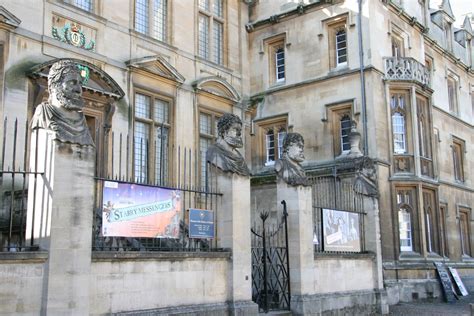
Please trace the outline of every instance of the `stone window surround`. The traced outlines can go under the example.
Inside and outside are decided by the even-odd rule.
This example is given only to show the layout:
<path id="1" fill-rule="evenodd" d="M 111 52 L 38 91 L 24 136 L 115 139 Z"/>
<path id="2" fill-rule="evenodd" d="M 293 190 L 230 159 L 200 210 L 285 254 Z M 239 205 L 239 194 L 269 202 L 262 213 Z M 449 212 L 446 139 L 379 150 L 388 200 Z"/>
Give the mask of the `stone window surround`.
<path id="1" fill-rule="evenodd" d="M 289 119 L 288 113 L 283 113 L 268 117 L 260 118 L 253 120 L 252 123 L 253 135 L 257 135 L 257 148 L 258 166 L 272 166 L 274 163 L 274 161 L 267 161 L 266 132 L 271 129 L 274 133 L 275 137 L 275 145 L 278 145 L 278 132 L 283 128 L 286 133 L 291 132 L 292 126 L 288 125 Z M 275 154 L 275 160 L 281 155 L 276 147 Z"/>
<path id="2" fill-rule="evenodd" d="M 457 91 L 461 89 L 460 80 L 460 78 L 455 73 L 448 69 L 446 69 L 446 83 L 448 99 L 448 111 L 452 114 L 457 115 L 455 116 L 459 115 L 459 91 Z M 450 94 L 449 90 L 450 88 L 449 86 L 451 82 L 453 85 L 453 93 L 452 97 L 453 99 L 452 100 Z"/>
<path id="3" fill-rule="evenodd" d="M 136 118 L 135 111 L 136 94 L 140 94 L 150 98 L 151 100 L 151 106 L 152 108 L 155 100 L 160 100 L 168 103 L 168 122 L 163 123 L 163 127 L 168 129 L 168 141 L 170 146 L 172 145 L 174 120 L 174 100 L 172 96 L 165 95 L 139 86 L 134 86 L 133 93 L 133 141 L 135 141 L 135 122 L 138 121 L 143 122 L 151 126 L 160 127 L 161 123 L 154 120 L 153 118 L 149 119 Z M 149 132 L 148 138 L 150 139 L 147 155 L 147 182 L 154 183 L 165 180 L 166 179 L 156 179 L 156 159 L 155 155 L 156 149 L 154 148 L 155 142 L 151 140 L 156 140 L 155 129 L 151 127 L 151 132 Z M 172 167 L 172 153 L 168 151 L 165 163 L 167 167 L 167 178 L 171 177 Z M 135 179 L 135 146 L 132 147 L 133 153 L 133 176 Z M 149 113 L 152 113 L 151 108 Z M 150 114 L 151 117 L 154 114 Z"/>
<path id="4" fill-rule="evenodd" d="M 210 142 L 206 146 L 212 145 L 216 140 L 218 136 L 217 133 L 217 121 L 225 112 L 219 112 L 214 109 L 211 109 L 203 105 L 198 105 L 198 114 L 197 123 L 198 133 L 197 148 L 199 148 L 199 175 L 200 181 L 199 183 L 203 186 L 205 185 L 206 171 L 204 168 L 206 162 L 205 158 L 206 154 L 202 149 L 201 142 L 203 140 Z M 211 134 L 201 132 L 201 114 L 210 116 Z"/>
<path id="5" fill-rule="evenodd" d="M 170 0 L 165 0 L 166 12 L 164 12 L 164 19 L 165 19 L 164 23 L 163 32 L 164 32 L 163 39 L 157 38 L 159 37 L 152 35 L 155 31 L 154 20 L 153 14 L 153 10 L 151 9 L 148 12 L 148 23 L 147 30 L 145 33 L 137 30 L 136 23 L 136 4 L 137 0 L 133 0 L 133 30 L 138 33 L 145 36 L 161 41 L 165 43 L 169 43 L 170 35 L 170 16 L 171 18 L 170 11 Z M 153 4 L 153 0 L 144 0 L 148 2 L 148 8 L 151 8 Z"/>
<path id="6" fill-rule="evenodd" d="M 466 173 L 464 172 L 465 168 L 465 154 L 467 153 L 466 148 L 466 144 L 464 140 L 453 135 L 451 135 L 451 143 L 450 147 L 452 148 L 453 170 L 454 180 L 459 183 L 465 183 L 466 179 Z M 458 161 L 455 159 L 458 158 Z M 454 155 L 458 155 L 457 157 Z"/>
<path id="7" fill-rule="evenodd" d="M 83 12 L 87 12 L 89 14 L 100 15 L 101 3 L 99 3 L 103 0 L 91 0 L 92 10 L 89 11 L 77 5 L 75 0 L 59 0 L 63 3 L 67 5 L 83 11 Z"/>
<path id="8" fill-rule="evenodd" d="M 349 50 L 350 44 L 348 28 L 348 15 L 342 15 L 334 18 L 326 22 L 328 37 L 329 64 L 329 69 L 342 68 L 349 66 Z M 336 38 L 337 34 L 341 29 L 345 29 L 346 41 L 346 61 L 344 62 L 338 63 L 337 56 Z"/>
<path id="9" fill-rule="evenodd" d="M 472 234 L 471 230 L 472 230 L 471 226 L 473 221 L 472 220 L 472 208 L 466 205 L 458 204 L 456 206 L 456 216 L 459 232 L 461 256 L 462 259 L 472 259 Z M 463 229 L 462 225 L 463 223 L 463 219 L 467 220 L 465 228 L 467 231 L 467 240 L 469 244 L 465 245 L 463 233 Z"/>
<path id="10" fill-rule="evenodd" d="M 268 70 L 269 86 L 276 85 L 284 84 L 288 78 L 286 77 L 287 71 L 287 66 L 288 56 L 286 48 L 290 45 L 287 41 L 287 36 L 286 32 L 263 39 L 263 48 L 260 53 L 267 53 L 268 57 L 267 66 L 268 64 Z M 284 50 L 284 59 L 283 59 L 285 71 L 285 77 L 278 79 L 277 76 L 277 65 L 276 54 L 279 48 Z"/>

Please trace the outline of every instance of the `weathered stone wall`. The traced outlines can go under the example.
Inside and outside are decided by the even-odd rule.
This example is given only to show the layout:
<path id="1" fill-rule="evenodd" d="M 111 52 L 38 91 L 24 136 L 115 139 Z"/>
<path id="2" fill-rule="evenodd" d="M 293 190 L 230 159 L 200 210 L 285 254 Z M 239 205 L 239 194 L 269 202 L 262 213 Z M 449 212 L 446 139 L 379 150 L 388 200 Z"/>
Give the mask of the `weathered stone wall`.
<path id="1" fill-rule="evenodd" d="M 0 257 L 0 315 L 39 315 L 41 309 L 41 305 L 43 284 L 43 279 L 46 273 L 45 269 L 45 261 L 47 258 L 47 253 L 38 253 L 32 254 L 2 253 Z"/>
<path id="2" fill-rule="evenodd" d="M 227 281 L 227 274 L 229 270 L 228 254 L 215 257 L 209 256 L 200 258 L 185 254 L 173 255 L 167 255 L 162 253 L 156 258 L 127 258 L 123 257 L 118 259 L 110 258 L 93 259 L 91 271 L 91 282 L 90 297 L 91 311 L 93 315 L 139 310 L 155 309 L 176 306 L 225 303 L 229 297 Z"/>

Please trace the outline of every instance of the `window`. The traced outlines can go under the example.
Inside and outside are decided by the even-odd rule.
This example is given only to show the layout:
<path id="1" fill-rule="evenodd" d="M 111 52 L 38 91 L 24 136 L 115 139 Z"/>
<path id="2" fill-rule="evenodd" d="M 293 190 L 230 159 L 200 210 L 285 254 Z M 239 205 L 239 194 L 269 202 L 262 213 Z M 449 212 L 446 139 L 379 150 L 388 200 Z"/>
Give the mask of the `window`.
<path id="1" fill-rule="evenodd" d="M 452 51 L 452 28 L 450 23 L 445 23 L 444 27 L 445 43 L 445 47 L 448 51 Z"/>
<path id="2" fill-rule="evenodd" d="M 471 256 L 470 230 L 470 214 L 469 210 L 462 208 L 459 212 L 459 219 L 460 233 L 461 247 L 462 255 L 465 256 Z"/>
<path id="3" fill-rule="evenodd" d="M 351 120 L 350 116 L 346 113 L 345 113 L 340 120 L 340 136 L 341 152 L 346 152 L 350 151 L 350 145 L 349 136 L 351 129 Z"/>
<path id="4" fill-rule="evenodd" d="M 283 141 L 286 135 L 286 124 L 284 125 L 276 125 L 264 128 L 266 132 L 265 135 L 265 166 L 273 165 L 276 160 L 281 158 L 283 153 Z"/>
<path id="5" fill-rule="evenodd" d="M 414 251 L 415 249 L 414 227 L 416 227 L 415 204 L 415 188 L 397 188 L 397 202 L 398 222 L 398 226 L 400 245 L 400 251 L 403 252 L 410 251 Z"/>
<path id="6" fill-rule="evenodd" d="M 425 218 L 425 224 L 426 246 L 428 253 L 438 253 L 438 230 L 437 219 L 435 211 L 435 192 L 427 189 L 423 189 L 423 206 Z"/>
<path id="7" fill-rule="evenodd" d="M 391 95 L 390 102 L 391 109 L 392 115 L 392 125 L 393 141 L 394 153 L 402 154 L 407 152 L 406 127 L 406 114 L 407 110 L 406 101 L 406 94 L 401 94 L 395 93 Z"/>
<path id="8" fill-rule="evenodd" d="M 350 152 L 350 145 L 349 136 L 351 131 L 352 125 L 352 104 L 350 103 L 343 104 L 331 105 L 330 112 L 331 131 L 333 136 L 333 146 L 334 156 L 336 157 L 342 154 Z"/>
<path id="9" fill-rule="evenodd" d="M 286 61 L 285 42 L 285 38 L 281 36 L 276 36 L 265 42 L 268 52 L 269 60 L 268 58 L 269 68 L 269 81 L 270 85 L 277 83 L 284 83 L 286 78 Z"/>
<path id="10" fill-rule="evenodd" d="M 346 23 L 345 19 L 340 22 L 340 18 L 338 21 L 328 25 L 329 33 L 329 42 L 330 64 L 330 68 L 334 68 L 343 66 L 347 66 L 348 58 L 348 54 L 347 47 L 348 49 L 347 36 L 347 32 Z"/>
<path id="11" fill-rule="evenodd" d="M 281 82 L 285 80 L 285 55 L 284 48 L 280 47 L 276 50 L 275 55 L 275 66 L 276 82 Z"/>
<path id="12" fill-rule="evenodd" d="M 77 7 L 89 12 L 93 12 L 94 10 L 94 0 L 66 0 L 65 2 L 69 3 Z"/>
<path id="13" fill-rule="evenodd" d="M 225 22 L 224 17 L 224 0 L 199 0 L 198 36 L 198 56 L 214 62 L 218 64 L 224 64 L 224 26 Z"/>
<path id="14" fill-rule="evenodd" d="M 167 0 L 135 0 L 135 30 L 138 32 L 154 38 L 158 40 L 166 42 L 167 38 Z"/>
<path id="15" fill-rule="evenodd" d="M 464 141 L 458 139 L 454 139 L 453 142 L 452 146 L 453 152 L 453 160 L 454 174 L 455 180 L 460 182 L 464 182 Z"/>
<path id="16" fill-rule="evenodd" d="M 397 58 L 404 57 L 404 53 L 403 38 L 400 36 L 393 34 L 391 37 L 391 44 L 392 56 Z"/>
<path id="17" fill-rule="evenodd" d="M 458 109 L 457 88 L 457 80 L 456 80 L 452 77 L 448 77 L 447 81 L 448 93 L 449 111 L 456 114 L 458 113 Z"/>
<path id="18" fill-rule="evenodd" d="M 199 117 L 199 128 L 200 136 L 199 140 L 200 160 L 200 171 L 201 187 L 205 188 L 207 181 L 207 163 L 206 156 L 208 148 L 214 143 L 217 137 L 217 122 L 221 114 L 214 113 L 205 111 L 207 112 L 200 112 Z"/>
<path id="19" fill-rule="evenodd" d="M 145 183 L 164 184 L 168 178 L 169 174 L 169 149 L 170 123 L 170 102 L 153 96 L 141 93 L 135 93 L 135 111 L 134 134 L 134 176 L 136 182 Z"/>
<path id="20" fill-rule="evenodd" d="M 429 120 L 427 100 L 421 97 L 417 97 L 417 108 L 418 126 L 419 148 L 419 152 L 421 157 L 427 158 L 431 158 L 432 154 L 431 153 L 431 137 Z"/>
<path id="21" fill-rule="evenodd" d="M 448 205 L 440 205 L 440 247 L 441 245 L 440 251 L 440 255 L 444 257 L 449 257 L 448 246 L 447 237 L 446 226 L 447 206 Z"/>

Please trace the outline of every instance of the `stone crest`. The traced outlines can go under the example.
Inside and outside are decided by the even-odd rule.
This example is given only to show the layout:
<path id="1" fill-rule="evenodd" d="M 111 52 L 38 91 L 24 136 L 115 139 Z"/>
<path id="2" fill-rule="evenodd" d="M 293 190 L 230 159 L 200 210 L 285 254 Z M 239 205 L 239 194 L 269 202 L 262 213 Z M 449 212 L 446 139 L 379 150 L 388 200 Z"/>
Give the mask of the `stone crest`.
<path id="1" fill-rule="evenodd" d="M 246 163 L 243 157 L 237 149 L 243 147 L 242 134 L 242 123 L 239 117 L 233 114 L 225 113 L 218 121 L 217 128 L 218 126 L 218 137 L 216 143 L 208 148 L 205 160 L 225 172 L 235 173 L 244 176 L 249 176 L 250 173 Z"/>
<path id="2" fill-rule="evenodd" d="M 85 104 L 82 95 L 82 79 L 80 71 L 75 62 L 68 60 L 60 60 L 52 65 L 48 77 L 48 85 L 49 97 L 48 101 L 42 103 L 37 106 L 31 122 L 32 129 L 45 129 L 54 132 L 54 139 L 62 142 L 83 145 L 95 146 L 91 136 L 82 110 Z"/>
<path id="3" fill-rule="evenodd" d="M 304 140 L 301 134 L 297 133 L 288 133 L 283 142 L 283 152 L 282 159 L 277 160 L 274 167 L 278 178 L 290 185 L 295 186 L 301 185 L 305 186 L 310 185 L 304 170 L 301 165 L 305 158 L 304 153 Z"/>

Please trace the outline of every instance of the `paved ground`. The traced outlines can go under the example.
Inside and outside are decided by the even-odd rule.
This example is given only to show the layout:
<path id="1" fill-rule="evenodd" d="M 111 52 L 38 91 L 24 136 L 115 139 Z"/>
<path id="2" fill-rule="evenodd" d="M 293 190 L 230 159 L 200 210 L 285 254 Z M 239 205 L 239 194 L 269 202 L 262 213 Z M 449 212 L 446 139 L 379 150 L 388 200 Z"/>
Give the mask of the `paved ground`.
<path id="1" fill-rule="evenodd" d="M 403 316 L 407 315 L 426 316 L 450 316 L 467 315 L 471 315 L 471 309 L 470 304 L 474 304 L 474 295 L 469 295 L 451 304 L 441 302 L 437 301 L 429 301 L 405 303 L 400 303 L 396 305 L 390 307 L 390 315 Z"/>

